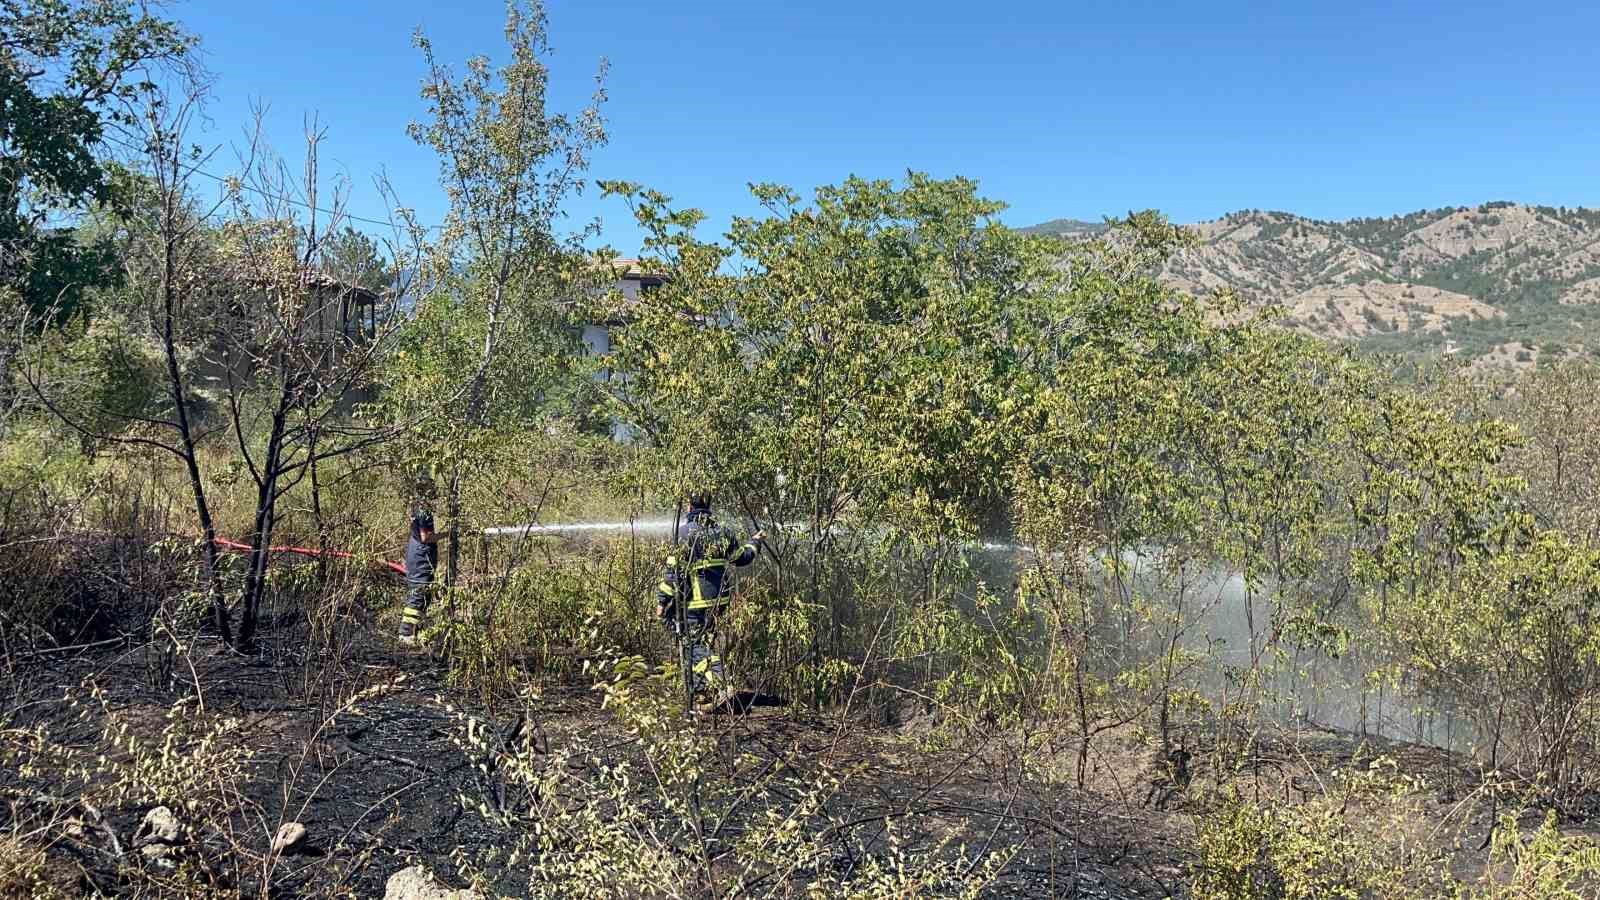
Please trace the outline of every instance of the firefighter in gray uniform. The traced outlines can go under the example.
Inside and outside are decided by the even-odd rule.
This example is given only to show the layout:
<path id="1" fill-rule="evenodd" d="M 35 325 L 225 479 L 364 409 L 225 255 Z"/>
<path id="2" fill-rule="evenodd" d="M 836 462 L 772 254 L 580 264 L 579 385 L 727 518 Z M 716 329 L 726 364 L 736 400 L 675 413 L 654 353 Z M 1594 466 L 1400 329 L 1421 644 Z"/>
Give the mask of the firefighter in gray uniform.
<path id="1" fill-rule="evenodd" d="M 726 700 L 727 686 L 724 682 L 721 662 L 712 647 L 719 615 L 732 597 L 728 566 L 746 567 L 757 559 L 764 532 L 758 531 L 747 541 L 741 542 L 736 534 L 720 525 L 712 516 L 709 497 L 691 497 L 687 532 L 683 535 L 675 555 L 669 556 L 660 582 L 657 587 L 658 615 L 675 630 L 683 623 L 684 631 L 677 636 L 687 648 L 694 693 L 716 703 Z M 678 604 L 687 604 L 684 609 L 678 610 Z"/>

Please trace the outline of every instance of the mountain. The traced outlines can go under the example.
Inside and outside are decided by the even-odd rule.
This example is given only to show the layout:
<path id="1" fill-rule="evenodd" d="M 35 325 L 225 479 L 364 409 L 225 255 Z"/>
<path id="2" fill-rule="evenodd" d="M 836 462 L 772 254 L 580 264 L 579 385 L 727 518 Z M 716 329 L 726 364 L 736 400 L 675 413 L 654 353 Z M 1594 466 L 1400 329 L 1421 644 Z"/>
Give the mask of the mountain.
<path id="1" fill-rule="evenodd" d="M 1495 202 L 1473 207 L 1448 208 L 1387 217 L 1336 222 L 1314 220 L 1283 212 L 1243 211 L 1191 226 L 1200 243 L 1169 262 L 1164 276 L 1175 285 L 1200 294 L 1230 287 L 1251 305 L 1280 304 L 1286 326 L 1329 339 L 1355 342 L 1365 350 L 1409 354 L 1457 352 L 1481 365 L 1526 366 L 1570 355 L 1600 353 L 1600 210 L 1559 208 Z M 1056 220 L 1028 231 L 1085 235 L 1072 220 Z"/>
<path id="2" fill-rule="evenodd" d="M 1073 237 L 1094 235 L 1105 231 L 1107 227 L 1104 223 L 1098 223 L 1068 218 L 1056 219 L 1035 225 L 1017 229 L 1026 234 L 1052 234 Z"/>

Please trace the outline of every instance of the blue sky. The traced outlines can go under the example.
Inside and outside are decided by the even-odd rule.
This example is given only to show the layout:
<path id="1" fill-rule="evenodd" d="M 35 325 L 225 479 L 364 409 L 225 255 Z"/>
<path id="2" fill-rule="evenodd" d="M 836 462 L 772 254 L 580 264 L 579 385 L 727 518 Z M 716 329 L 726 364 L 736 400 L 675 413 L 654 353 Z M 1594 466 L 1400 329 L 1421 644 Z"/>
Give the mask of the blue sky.
<path id="1" fill-rule="evenodd" d="M 766 3 L 549 0 L 554 105 L 575 110 L 589 93 L 598 60 L 608 58 L 610 144 L 596 155 L 591 176 L 641 181 L 709 213 L 713 233 L 733 214 L 751 212 L 746 183 L 773 180 L 805 190 L 849 176 L 896 177 L 908 169 L 978 178 L 984 194 L 1011 204 L 1003 220 L 1021 225 L 1059 217 L 1091 218 L 1154 206 L 1180 221 L 1205 220 L 1239 208 L 1283 209 L 1320 218 L 1345 218 L 1502 199 L 1557 205 L 1600 205 L 1600 6 L 1575 3 L 1076 3 L 1063 0 Z M 370 179 L 382 170 L 426 222 L 439 221 L 444 202 L 433 157 L 406 137 L 405 124 L 423 113 L 417 90 L 422 68 L 410 34 L 422 26 L 446 61 L 503 52 L 504 4 L 493 0 L 283 3 L 188 0 L 169 11 L 202 37 L 217 84 L 211 141 L 237 142 L 253 101 L 269 103 L 268 135 L 281 150 L 294 151 L 306 113 L 318 113 L 328 130 L 323 159 L 351 177 L 353 213 L 382 213 Z M 639 242 L 624 207 L 591 191 L 570 205 L 574 222 L 601 217 L 609 244 L 632 253 Z"/>

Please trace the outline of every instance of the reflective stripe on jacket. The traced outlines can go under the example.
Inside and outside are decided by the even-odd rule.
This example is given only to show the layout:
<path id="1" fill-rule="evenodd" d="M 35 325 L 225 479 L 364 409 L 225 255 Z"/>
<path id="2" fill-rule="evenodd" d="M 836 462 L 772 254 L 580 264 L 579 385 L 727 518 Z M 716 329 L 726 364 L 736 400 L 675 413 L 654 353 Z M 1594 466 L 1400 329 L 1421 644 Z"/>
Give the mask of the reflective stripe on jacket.
<path id="1" fill-rule="evenodd" d="M 682 599 L 688 599 L 688 610 L 698 610 L 720 606 L 731 600 L 731 579 L 727 578 L 727 566 L 732 565 L 742 567 L 751 564 L 758 557 L 758 546 L 750 541 L 741 542 L 737 535 L 719 525 L 705 513 L 691 514 L 689 528 L 683 538 L 678 554 L 669 557 L 657 589 L 657 600 L 666 607 Z"/>

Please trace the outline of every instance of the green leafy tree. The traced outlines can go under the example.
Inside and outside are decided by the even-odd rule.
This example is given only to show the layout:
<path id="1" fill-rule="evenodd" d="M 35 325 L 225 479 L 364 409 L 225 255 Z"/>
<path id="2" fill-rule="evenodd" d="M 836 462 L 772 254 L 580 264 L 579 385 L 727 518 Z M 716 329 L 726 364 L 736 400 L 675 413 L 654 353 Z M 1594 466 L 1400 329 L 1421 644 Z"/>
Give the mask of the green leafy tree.
<path id="1" fill-rule="evenodd" d="M 148 448 L 168 454 L 182 465 L 191 494 L 203 563 L 200 587 L 220 636 L 231 644 L 234 636 L 220 578 L 221 567 L 211 500 L 200 466 L 199 444 L 208 432 L 199 417 L 202 397 L 197 358 L 218 307 L 214 286 L 227 281 L 217 258 L 212 227 L 222 201 L 207 207 L 197 200 L 190 181 L 203 154 L 186 141 L 205 94 L 205 85 L 187 79 L 177 88 L 148 95 L 142 115 L 134 121 L 141 134 L 142 157 L 129 160 L 141 201 L 113 214 L 120 232 L 122 265 L 128 276 L 115 301 L 126 323 L 158 353 L 162 397 L 146 408 L 130 408 L 120 403 L 90 408 L 69 392 L 48 390 L 40 373 L 48 370 L 50 343 L 37 341 L 25 372 L 34 395 L 59 422 L 86 438 Z"/>
<path id="2" fill-rule="evenodd" d="M 1037 313 L 1029 367 L 1032 390 L 1007 423 L 1021 436 L 1011 475 L 1021 536 L 1037 552 L 1022 585 L 1053 637 L 1053 685 L 1080 738 L 1077 776 L 1082 780 L 1094 736 L 1154 712 L 1162 742 L 1167 740 L 1176 688 L 1190 664 L 1179 642 L 1218 601 L 1195 589 L 1195 574 L 1219 563 L 1215 539 L 1221 499 L 1204 466 L 1195 436 L 1214 442 L 1238 439 L 1231 430 L 1212 440 L 1211 433 L 1227 425 L 1210 414 L 1208 382 L 1223 394 L 1222 380 L 1249 391 L 1248 375 L 1230 378 L 1242 350 L 1258 337 L 1255 328 L 1219 324 L 1228 307 L 1202 303 L 1166 287 L 1154 277 L 1162 263 L 1187 241 L 1183 233 L 1152 212 L 1132 216 L 1064 262 L 1063 285 Z M 1248 404 L 1252 393 L 1229 401 Z"/>
<path id="3" fill-rule="evenodd" d="M 591 103 L 572 116 L 548 109 L 547 23 L 543 7 L 536 3 L 508 3 L 505 34 L 511 59 L 497 68 L 485 57 L 473 57 L 459 78 L 435 57 L 432 44 L 420 30 L 415 39 L 428 68 L 421 93 L 429 108 L 429 120 L 411 125 L 412 138 L 438 153 L 442 184 L 450 200 L 450 212 L 421 277 L 433 287 L 418 308 L 413 341 L 402 347 L 387 380 L 386 400 L 395 416 L 414 416 L 425 410 L 443 414 L 419 430 L 404 452 L 410 466 L 439 473 L 447 483 L 447 583 L 453 583 L 459 566 L 463 479 L 490 457 L 509 429 L 525 431 L 561 407 L 560 398 L 570 396 L 579 345 L 572 312 L 591 274 L 581 251 L 581 234 L 563 238 L 559 231 L 565 201 L 580 189 L 590 152 L 607 138 L 599 108 L 606 95 L 598 85 Z"/>
<path id="4" fill-rule="evenodd" d="M 995 424 L 1016 400 L 1013 379 L 1021 369 L 1016 345 L 1035 295 L 1055 279 L 1051 239 L 1018 234 L 992 221 L 1003 206 L 980 198 L 970 180 L 939 181 L 913 172 L 903 184 L 855 179 L 817 191 L 810 206 L 789 189 L 763 184 L 752 189 L 767 211 L 763 217 L 735 220 L 724 245 L 700 241 L 692 233 L 700 214 L 671 208 L 669 198 L 622 182 L 605 185 L 631 202 L 656 265 L 671 278 L 664 289 L 628 309 L 607 365 L 621 375 L 615 394 L 617 413 L 644 434 L 661 495 L 680 496 L 692 486 L 722 490 L 745 516 L 804 525 L 774 541 L 780 590 L 798 595 L 807 619 L 808 661 L 795 667 L 817 695 L 838 689 L 839 662 L 846 658 L 864 606 L 850 589 L 851 560 L 873 557 L 873 543 L 906 542 L 933 549 L 972 533 L 986 514 L 1003 507 L 1000 475 L 1006 462 L 1007 434 Z"/>
<path id="5" fill-rule="evenodd" d="M 326 239 L 322 251 L 322 266 L 327 273 L 345 284 L 371 291 L 382 291 L 388 288 L 392 280 L 391 265 L 385 258 L 377 241 L 347 224 Z"/>
<path id="6" fill-rule="evenodd" d="M 1600 421 L 1600 370 L 1592 363 L 1563 362 L 1533 371 L 1518 383 L 1500 411 L 1519 428 L 1524 441 L 1511 452 L 1507 464 L 1529 481 L 1527 504 L 1541 527 L 1559 529 L 1589 547 L 1600 545 L 1600 441 L 1596 441 L 1596 423 Z"/>
<path id="7" fill-rule="evenodd" d="M 139 98 L 151 91 L 150 67 L 184 59 L 194 40 L 142 5 L 119 0 L 8 0 L 0 4 L 0 201 L 0 290 L 16 293 L 28 313 L 61 322 L 79 306 L 85 288 L 112 280 L 118 271 L 104 244 L 81 244 L 63 221 L 93 205 L 114 202 L 114 180 L 107 159 L 108 132 L 133 123 Z"/>

